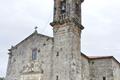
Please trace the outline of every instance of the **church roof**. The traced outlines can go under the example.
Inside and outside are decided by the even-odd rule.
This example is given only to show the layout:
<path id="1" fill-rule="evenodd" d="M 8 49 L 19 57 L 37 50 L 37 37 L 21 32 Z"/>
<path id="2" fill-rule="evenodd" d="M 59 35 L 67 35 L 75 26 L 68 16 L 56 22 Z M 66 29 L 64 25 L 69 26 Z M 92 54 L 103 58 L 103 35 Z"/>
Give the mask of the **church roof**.
<path id="1" fill-rule="evenodd" d="M 81 53 L 81 55 L 85 57 L 89 60 L 94 60 L 107 59 L 111 59 L 114 60 L 120 67 L 120 63 L 115 57 L 111 56 L 86 56 L 85 54 Z"/>
<path id="2" fill-rule="evenodd" d="M 41 34 L 40 34 L 36 31 L 33 32 L 33 33 L 20 42 L 14 46 L 10 47 L 12 48 L 7 50 L 10 51 L 11 51 L 11 50 L 16 48 L 25 41 L 34 36 L 35 35 L 41 36 L 44 37 L 52 38 L 53 40 L 53 37 L 48 36 Z"/>
<path id="3" fill-rule="evenodd" d="M 114 56 L 89 56 L 90 59 L 105 59 L 112 58 Z"/>

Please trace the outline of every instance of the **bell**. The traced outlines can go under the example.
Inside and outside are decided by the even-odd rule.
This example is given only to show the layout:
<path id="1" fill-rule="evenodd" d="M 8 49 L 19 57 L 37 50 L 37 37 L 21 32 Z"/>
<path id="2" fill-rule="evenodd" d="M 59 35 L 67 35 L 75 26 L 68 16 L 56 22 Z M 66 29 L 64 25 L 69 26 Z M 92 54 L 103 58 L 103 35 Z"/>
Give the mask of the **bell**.
<path id="1" fill-rule="evenodd" d="M 64 11 L 65 10 L 65 6 L 62 6 L 62 10 Z"/>

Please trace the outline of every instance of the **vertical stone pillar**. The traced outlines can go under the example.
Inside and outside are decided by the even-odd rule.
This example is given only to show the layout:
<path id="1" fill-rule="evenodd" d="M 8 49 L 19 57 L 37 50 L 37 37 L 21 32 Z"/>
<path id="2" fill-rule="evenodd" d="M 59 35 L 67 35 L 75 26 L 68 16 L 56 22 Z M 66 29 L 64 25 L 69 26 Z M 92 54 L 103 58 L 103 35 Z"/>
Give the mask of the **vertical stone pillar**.
<path id="1" fill-rule="evenodd" d="M 81 46 L 80 48 L 81 42 L 80 40 L 81 36 L 81 31 L 84 27 L 81 24 L 81 5 L 82 1 L 78 0 L 54 0 L 54 18 L 52 23 L 50 24 L 53 26 L 54 42 L 54 48 L 52 56 L 52 69 L 51 80 L 81 80 Z"/>

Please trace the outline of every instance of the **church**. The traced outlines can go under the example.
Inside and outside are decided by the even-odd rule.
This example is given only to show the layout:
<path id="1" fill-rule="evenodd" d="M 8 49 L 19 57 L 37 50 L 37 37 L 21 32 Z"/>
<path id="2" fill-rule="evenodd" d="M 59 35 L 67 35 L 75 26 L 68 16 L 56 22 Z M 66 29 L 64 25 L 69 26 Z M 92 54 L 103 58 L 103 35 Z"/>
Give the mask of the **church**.
<path id="1" fill-rule="evenodd" d="M 120 63 L 112 56 L 98 56 L 92 57 L 88 56 L 81 52 L 81 35 L 82 31 L 84 28 L 81 23 L 81 4 L 82 4 L 84 0 L 54 0 L 54 11 L 53 20 L 54 21 L 49 24 L 53 27 L 53 36 L 55 37 L 50 37 L 45 35 L 39 34 L 35 28 L 35 30 L 32 34 L 16 45 L 11 47 L 9 50 L 9 58 L 6 76 L 6 80 L 120 80 Z"/>

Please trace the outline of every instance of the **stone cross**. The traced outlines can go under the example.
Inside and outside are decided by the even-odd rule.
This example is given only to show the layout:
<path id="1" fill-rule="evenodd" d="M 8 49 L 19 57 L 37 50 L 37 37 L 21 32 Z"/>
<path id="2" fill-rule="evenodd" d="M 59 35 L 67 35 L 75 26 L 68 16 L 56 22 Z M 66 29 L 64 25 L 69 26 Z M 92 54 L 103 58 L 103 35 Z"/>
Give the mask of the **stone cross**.
<path id="1" fill-rule="evenodd" d="M 36 32 L 38 28 L 37 26 L 33 29 L 35 29 Z"/>

